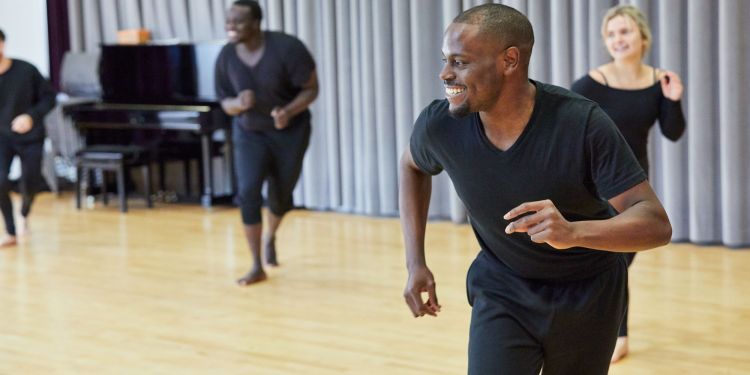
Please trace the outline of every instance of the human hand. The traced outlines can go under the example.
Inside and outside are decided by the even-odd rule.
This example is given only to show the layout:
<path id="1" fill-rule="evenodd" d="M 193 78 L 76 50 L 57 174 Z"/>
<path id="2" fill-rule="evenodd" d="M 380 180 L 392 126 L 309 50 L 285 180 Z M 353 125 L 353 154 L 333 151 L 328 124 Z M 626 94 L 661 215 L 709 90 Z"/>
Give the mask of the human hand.
<path id="1" fill-rule="evenodd" d="M 678 74 L 670 71 L 665 71 L 660 80 L 662 91 L 664 96 L 672 101 L 676 101 L 680 100 L 683 93 L 684 88 L 681 80 Z"/>
<path id="2" fill-rule="evenodd" d="M 409 277 L 404 292 L 404 297 L 406 302 L 415 318 L 426 315 L 436 316 L 441 307 L 438 302 L 436 294 L 436 286 L 433 275 L 426 266 L 422 266 L 409 271 Z M 423 303 L 422 293 L 427 293 L 428 297 L 427 301 Z"/>
<path id="3" fill-rule="evenodd" d="M 29 132 L 33 125 L 33 120 L 31 116 L 27 114 L 23 114 L 14 118 L 11 123 L 11 130 L 19 134 L 23 134 Z"/>
<path id="4" fill-rule="evenodd" d="M 255 93 L 251 90 L 247 89 L 240 92 L 237 97 L 237 104 L 243 112 L 255 106 Z"/>
<path id="5" fill-rule="evenodd" d="M 526 202 L 513 209 L 502 217 L 507 220 L 512 220 L 520 215 L 529 214 L 511 222 L 505 229 L 506 234 L 511 234 L 516 232 L 527 233 L 533 242 L 540 243 L 546 243 L 556 249 L 566 249 L 575 246 L 576 238 L 575 226 L 564 218 L 551 200 L 541 200 L 543 201 Z"/>
<path id="6" fill-rule="evenodd" d="M 281 130 L 287 127 L 289 122 L 289 115 L 287 111 L 282 107 L 276 107 L 272 110 L 271 115 L 274 119 L 274 124 L 275 128 Z"/>

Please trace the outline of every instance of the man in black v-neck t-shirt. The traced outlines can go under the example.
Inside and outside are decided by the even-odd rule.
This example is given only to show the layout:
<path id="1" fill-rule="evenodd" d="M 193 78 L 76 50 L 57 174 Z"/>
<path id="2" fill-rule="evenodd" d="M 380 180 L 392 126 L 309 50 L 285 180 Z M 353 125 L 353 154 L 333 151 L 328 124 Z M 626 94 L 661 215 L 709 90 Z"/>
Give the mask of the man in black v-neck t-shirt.
<path id="1" fill-rule="evenodd" d="M 614 124 L 595 103 L 561 88 L 529 80 L 527 71 L 533 44 L 533 31 L 526 17 L 512 8 L 498 4 L 487 4 L 462 12 L 447 29 L 442 47 L 445 63 L 439 77 L 444 81 L 446 98 L 426 106 L 415 124 L 409 149 L 405 151 L 401 164 L 400 200 L 409 274 L 404 296 L 414 316 L 435 315 L 440 311 L 433 275 L 425 263 L 424 238 L 432 176 L 446 170 L 465 205 L 481 249 L 467 276 L 467 291 L 472 310 L 469 346 L 469 374 L 511 373 L 516 374 L 548 374 L 606 374 L 624 309 L 627 270 L 621 252 L 648 249 L 668 243 L 672 230 L 665 212 L 646 180 L 646 176 Z M 420 293 L 429 294 L 424 302 Z"/>

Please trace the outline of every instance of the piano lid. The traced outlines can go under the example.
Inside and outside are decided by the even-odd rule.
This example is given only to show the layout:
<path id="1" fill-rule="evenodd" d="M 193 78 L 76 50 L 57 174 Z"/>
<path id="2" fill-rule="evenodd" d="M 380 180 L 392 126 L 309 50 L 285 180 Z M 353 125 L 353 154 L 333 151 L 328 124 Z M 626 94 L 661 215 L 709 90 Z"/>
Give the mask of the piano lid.
<path id="1" fill-rule="evenodd" d="M 118 103 L 168 104 L 186 104 L 216 101 L 213 80 L 213 72 L 215 60 L 222 46 L 218 43 L 201 43 L 199 44 L 183 44 L 113 45 L 103 45 L 99 69 L 103 101 Z"/>

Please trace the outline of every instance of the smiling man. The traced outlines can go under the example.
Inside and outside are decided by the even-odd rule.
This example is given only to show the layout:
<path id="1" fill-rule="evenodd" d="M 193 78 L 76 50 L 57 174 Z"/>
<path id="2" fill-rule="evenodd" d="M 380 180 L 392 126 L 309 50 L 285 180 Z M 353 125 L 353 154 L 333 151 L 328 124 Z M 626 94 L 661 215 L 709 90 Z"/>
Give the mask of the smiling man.
<path id="1" fill-rule="evenodd" d="M 561 88 L 528 79 L 528 67 L 534 41 L 533 30 L 527 18 L 514 9 L 500 4 L 487 4 L 462 12 L 446 30 L 442 49 L 444 65 L 439 78 L 444 81 L 446 99 L 435 101 L 425 108 L 415 123 L 409 149 L 404 152 L 401 163 L 400 205 L 409 276 L 403 296 L 414 317 L 440 313 L 435 280 L 426 263 L 424 241 L 432 176 L 446 170 L 467 210 L 481 249 L 466 277 L 469 302 L 473 307 L 469 343 L 469 374 L 538 374 L 543 367 L 543 374 L 606 374 L 625 307 L 627 266 L 621 252 L 649 249 L 669 243 L 672 227 L 645 174 L 613 123 L 595 103 Z"/>
<path id="2" fill-rule="evenodd" d="M 278 32 L 261 30 L 262 11 L 257 1 L 239 0 L 233 2 L 227 13 L 225 26 L 229 42 L 221 51 L 216 61 L 215 74 L 216 91 L 224 111 L 233 118 L 233 135 L 236 176 L 238 180 L 238 200 L 246 239 L 253 259 L 253 264 L 247 274 L 237 280 L 239 285 L 245 286 L 264 281 L 267 277 L 262 265 L 260 248 L 264 246 L 266 264 L 278 266 L 275 241 L 277 231 L 285 214 L 293 208 L 293 191 L 301 172 L 303 160 L 311 135 L 311 114 L 308 108 L 318 95 L 318 84 L 314 59 L 302 42 L 293 36 Z M 262 189 L 264 182 L 268 182 L 268 208 L 266 234 L 262 236 L 263 227 L 261 209 L 263 204 Z"/>

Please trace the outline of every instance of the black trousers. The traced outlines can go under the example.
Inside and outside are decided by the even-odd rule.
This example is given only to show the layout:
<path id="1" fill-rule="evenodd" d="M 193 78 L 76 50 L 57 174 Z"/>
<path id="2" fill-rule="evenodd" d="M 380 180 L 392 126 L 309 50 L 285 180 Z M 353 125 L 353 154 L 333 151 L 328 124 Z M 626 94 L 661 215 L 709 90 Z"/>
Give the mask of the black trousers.
<path id="1" fill-rule="evenodd" d="M 628 336 L 628 321 L 629 301 L 628 297 L 628 302 L 625 306 L 624 316 L 621 323 L 618 334 L 618 337 L 623 337 Z M 626 261 L 629 268 L 632 264 L 637 253 L 625 253 L 624 256 Z M 628 284 L 626 291 L 629 298 L 629 286 Z"/>
<path id="2" fill-rule="evenodd" d="M 41 165 L 43 154 L 43 142 L 37 142 L 25 144 L 14 142 L 6 138 L 0 138 L 0 207 L 5 223 L 6 232 L 10 235 L 16 234 L 12 203 L 10 198 L 11 184 L 8 176 L 13 158 L 17 155 L 19 156 L 21 163 L 20 191 L 22 196 L 22 203 L 21 214 L 25 217 L 29 215 L 34 197 L 41 187 L 42 183 Z"/>
<path id="3" fill-rule="evenodd" d="M 582 280 L 564 282 L 523 279 L 517 276 L 494 256 L 482 250 L 470 268 L 467 277 L 467 293 L 472 309 L 469 345 L 469 375 L 502 374 L 522 375 L 555 374 L 607 374 L 626 300 L 627 269 L 624 257 L 612 268 L 594 277 Z"/>
<path id="4" fill-rule="evenodd" d="M 233 133 L 236 175 L 238 184 L 237 201 L 240 207 L 243 223 L 247 225 L 256 224 L 262 222 L 261 209 L 263 203 L 262 190 L 264 181 L 268 181 L 268 196 L 267 202 L 269 210 L 277 216 L 282 216 L 293 208 L 293 191 L 302 170 L 304 155 L 309 144 L 312 126 L 308 123 L 300 123 L 283 130 L 261 131 L 248 131 L 235 126 Z"/>

